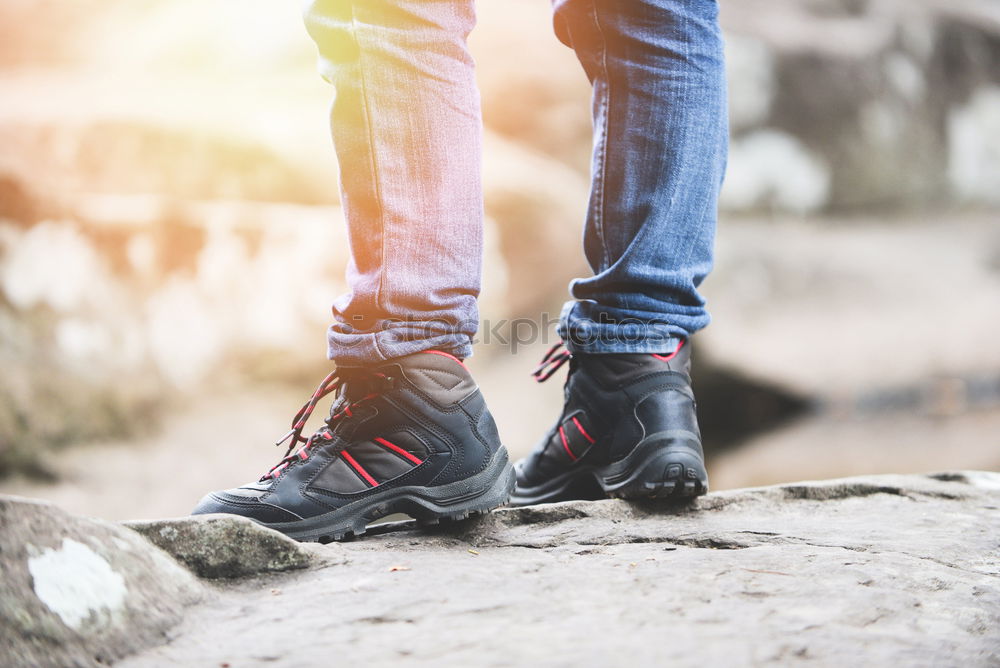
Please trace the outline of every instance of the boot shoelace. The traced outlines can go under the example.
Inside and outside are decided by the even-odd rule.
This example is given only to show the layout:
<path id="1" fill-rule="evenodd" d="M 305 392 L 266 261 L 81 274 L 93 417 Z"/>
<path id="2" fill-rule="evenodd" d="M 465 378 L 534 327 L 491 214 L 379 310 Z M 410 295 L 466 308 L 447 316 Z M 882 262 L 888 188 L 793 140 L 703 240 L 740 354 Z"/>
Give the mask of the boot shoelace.
<path id="1" fill-rule="evenodd" d="M 533 370 L 532 375 L 538 383 L 544 382 L 549 378 L 573 356 L 565 347 L 563 342 L 559 341 L 550 348 L 536 368 Z"/>
<path id="2" fill-rule="evenodd" d="M 276 478 L 294 461 L 308 459 L 311 447 L 318 441 L 331 441 L 336 422 L 353 416 L 353 410 L 363 403 L 380 395 L 380 391 L 372 391 L 355 400 L 351 401 L 344 397 L 339 407 L 336 401 L 331 409 L 331 415 L 324 421 L 326 425 L 307 438 L 302 436 L 302 432 L 319 401 L 328 395 L 344 388 L 346 380 L 335 371 L 327 375 L 310 398 L 296 414 L 292 421 L 291 429 L 274 444 L 278 447 L 285 442 L 289 443 L 283 458 L 262 477 L 261 481 L 271 478 Z M 370 376 L 389 383 L 392 379 L 384 374 L 376 372 Z M 305 445 L 293 452 L 300 443 Z"/>

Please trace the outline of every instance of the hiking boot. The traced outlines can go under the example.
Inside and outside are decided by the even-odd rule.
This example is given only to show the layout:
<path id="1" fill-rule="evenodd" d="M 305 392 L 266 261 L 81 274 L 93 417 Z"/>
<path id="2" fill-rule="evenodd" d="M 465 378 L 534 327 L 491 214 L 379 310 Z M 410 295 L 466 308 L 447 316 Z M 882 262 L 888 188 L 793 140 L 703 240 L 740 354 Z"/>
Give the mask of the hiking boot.
<path id="1" fill-rule="evenodd" d="M 671 354 L 572 354 L 554 345 L 534 373 L 537 380 L 544 381 L 568 360 L 571 367 L 564 387 L 565 403 L 561 416 L 531 455 L 516 463 L 517 485 L 510 504 L 526 505 L 576 499 L 592 499 L 607 496 L 622 498 L 661 498 L 684 499 L 707 493 L 708 485 L 694 398 L 690 383 L 690 348 L 683 343 Z"/>
<path id="2" fill-rule="evenodd" d="M 201 500 L 192 514 L 225 513 L 245 516 L 298 540 L 326 542 L 364 533 L 368 524 L 391 513 L 405 513 L 425 523 L 463 519 L 472 514 L 484 513 L 507 502 L 514 485 L 514 474 L 493 419 L 478 388 L 464 365 L 456 358 L 440 351 L 427 351 L 371 366 L 340 368 L 328 376 L 293 420 L 292 429 L 280 442 L 290 440 L 287 456 L 256 482 L 233 489 L 210 493 Z M 334 391 L 338 393 L 324 426 L 307 439 L 300 434 L 318 401 Z"/>

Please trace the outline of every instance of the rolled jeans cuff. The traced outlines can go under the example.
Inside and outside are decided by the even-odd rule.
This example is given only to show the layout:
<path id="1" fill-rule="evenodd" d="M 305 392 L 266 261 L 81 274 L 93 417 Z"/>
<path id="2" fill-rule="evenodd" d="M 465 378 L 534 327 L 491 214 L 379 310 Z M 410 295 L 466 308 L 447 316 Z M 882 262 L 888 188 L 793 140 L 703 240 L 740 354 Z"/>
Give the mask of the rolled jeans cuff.
<path id="1" fill-rule="evenodd" d="M 655 316 L 645 317 L 598 305 L 589 301 L 569 301 L 563 307 L 557 332 L 570 352 L 585 354 L 630 353 L 671 353 L 690 335 L 685 329 Z"/>
<path id="2" fill-rule="evenodd" d="M 340 323 L 331 324 L 327 332 L 327 357 L 341 366 L 354 366 L 374 364 L 431 349 L 447 352 L 461 359 L 472 356 L 472 334 L 450 330 L 443 324 L 387 321 L 375 331 L 360 331 Z"/>

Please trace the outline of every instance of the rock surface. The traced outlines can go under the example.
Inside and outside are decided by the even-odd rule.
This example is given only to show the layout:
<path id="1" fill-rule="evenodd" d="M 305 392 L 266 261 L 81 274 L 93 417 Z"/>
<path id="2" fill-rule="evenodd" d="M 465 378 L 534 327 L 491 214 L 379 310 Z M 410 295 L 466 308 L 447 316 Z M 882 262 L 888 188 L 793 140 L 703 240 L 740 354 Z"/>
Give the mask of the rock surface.
<path id="1" fill-rule="evenodd" d="M 408 665 L 788 665 L 996 665 L 1000 658 L 1000 473 L 965 472 L 920 476 L 876 476 L 713 493 L 683 508 L 602 500 L 498 511 L 480 521 L 420 532 L 407 522 L 381 528 L 382 534 L 349 543 L 307 547 L 326 559 L 312 569 L 233 582 L 214 600 L 190 612 L 171 644 L 148 650 L 119 664 L 131 668 L 168 665 L 312 666 L 404 663 Z"/>
<path id="2" fill-rule="evenodd" d="M 313 555 L 299 543 L 277 532 L 260 530 L 260 526 L 248 519 L 234 516 L 214 515 L 189 518 L 126 522 L 126 526 L 138 532 L 151 542 L 167 552 L 198 575 L 205 578 L 236 578 L 250 575 L 306 568 L 314 559 Z"/>
<path id="3" fill-rule="evenodd" d="M 0 579 L 0 664 L 7 668 L 51 666 L 87 666 L 106 665 L 141 648 L 168 640 L 167 631 L 180 621 L 185 606 L 205 598 L 206 588 L 186 570 L 131 530 L 109 522 L 75 517 L 47 503 L 0 496 L 0 563 L 3 575 Z"/>

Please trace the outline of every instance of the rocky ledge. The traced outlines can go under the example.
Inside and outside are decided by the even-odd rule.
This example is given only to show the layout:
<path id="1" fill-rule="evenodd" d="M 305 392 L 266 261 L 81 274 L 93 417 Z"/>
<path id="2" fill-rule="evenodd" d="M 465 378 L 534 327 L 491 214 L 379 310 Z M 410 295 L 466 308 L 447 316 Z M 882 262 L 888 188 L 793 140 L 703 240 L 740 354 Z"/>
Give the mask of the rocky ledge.
<path id="1" fill-rule="evenodd" d="M 824 665 L 991 666 L 1000 664 L 1000 473 L 963 472 L 916 476 L 874 476 L 713 493 L 685 506 L 615 501 L 579 502 L 498 511 L 485 518 L 426 530 L 405 522 L 379 527 L 366 539 L 331 545 L 299 545 L 251 523 L 217 516 L 118 525 L 74 517 L 48 505 L 11 498 L 0 499 L 0 556 L 4 571 L 0 604 L 0 663 L 7 665 L 101 665 L 128 656 L 119 665 L 130 667 L 171 665 L 300 666 L 409 664 L 438 665 Z"/>

